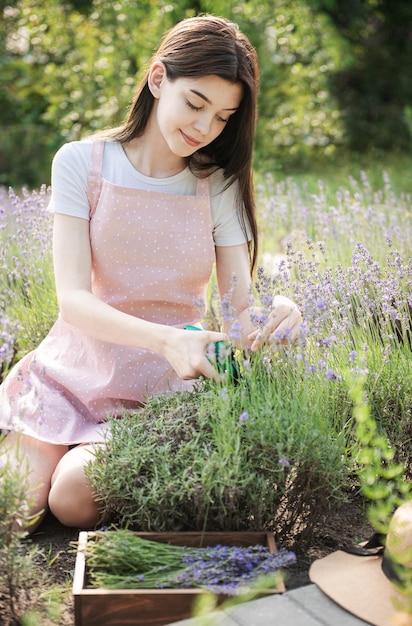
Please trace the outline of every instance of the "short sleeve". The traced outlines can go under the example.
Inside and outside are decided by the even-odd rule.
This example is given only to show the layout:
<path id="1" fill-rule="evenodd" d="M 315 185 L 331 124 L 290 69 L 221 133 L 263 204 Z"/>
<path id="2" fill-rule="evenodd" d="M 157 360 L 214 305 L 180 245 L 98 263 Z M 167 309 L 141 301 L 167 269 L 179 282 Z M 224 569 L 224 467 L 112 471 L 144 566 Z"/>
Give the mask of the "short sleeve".
<path id="1" fill-rule="evenodd" d="M 71 142 L 61 147 L 54 156 L 52 164 L 51 177 L 51 197 L 48 208 L 52 212 L 60 213 L 89 220 L 89 213 L 90 209 L 87 194 L 88 171 L 91 152 L 91 143 L 87 142 Z"/>
<path id="2" fill-rule="evenodd" d="M 239 245 L 247 242 L 251 237 L 249 229 L 247 229 L 246 237 L 239 218 L 238 207 L 238 184 L 236 181 L 225 189 L 227 182 L 223 177 L 221 169 L 211 175 L 210 180 L 210 187 L 214 241 L 216 246 L 228 246 Z"/>

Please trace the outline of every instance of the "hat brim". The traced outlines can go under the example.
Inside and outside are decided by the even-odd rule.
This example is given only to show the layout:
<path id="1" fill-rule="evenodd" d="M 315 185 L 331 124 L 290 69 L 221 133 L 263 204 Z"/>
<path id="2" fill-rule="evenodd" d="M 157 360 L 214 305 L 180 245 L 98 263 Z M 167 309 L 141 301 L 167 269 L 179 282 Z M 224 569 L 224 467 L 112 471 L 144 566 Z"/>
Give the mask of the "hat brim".
<path id="1" fill-rule="evenodd" d="M 393 617 L 405 599 L 395 588 L 382 571 L 381 565 L 382 561 L 381 556 L 358 556 L 339 550 L 314 562 L 311 566 L 309 572 L 309 578 L 314 583 L 329 597 L 343 608 L 351 613 L 375 626 L 389 626 Z"/>

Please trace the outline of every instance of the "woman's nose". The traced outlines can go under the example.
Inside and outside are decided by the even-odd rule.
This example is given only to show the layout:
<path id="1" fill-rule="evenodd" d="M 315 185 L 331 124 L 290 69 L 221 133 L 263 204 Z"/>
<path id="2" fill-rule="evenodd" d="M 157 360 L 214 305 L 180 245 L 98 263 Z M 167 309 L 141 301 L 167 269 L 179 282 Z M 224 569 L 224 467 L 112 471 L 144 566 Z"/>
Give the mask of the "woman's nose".
<path id="1" fill-rule="evenodd" d="M 211 126 L 212 122 L 211 116 L 205 114 L 203 115 L 198 116 L 193 125 L 196 130 L 203 135 L 207 135 L 210 131 Z"/>

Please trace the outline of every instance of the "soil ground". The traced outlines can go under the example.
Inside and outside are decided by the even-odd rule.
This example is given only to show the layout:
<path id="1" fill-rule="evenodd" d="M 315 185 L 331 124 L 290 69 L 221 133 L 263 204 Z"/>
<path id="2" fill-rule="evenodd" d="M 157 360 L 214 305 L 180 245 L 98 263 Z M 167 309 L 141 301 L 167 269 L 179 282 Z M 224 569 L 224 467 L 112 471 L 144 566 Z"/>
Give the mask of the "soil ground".
<path id="1" fill-rule="evenodd" d="M 365 508 L 360 498 L 356 495 L 351 495 L 347 502 L 336 508 L 332 511 L 323 525 L 315 530 L 309 549 L 302 555 L 297 548 L 297 564 L 288 568 L 285 584 L 288 590 L 305 585 L 310 582 L 308 573 L 310 565 L 315 559 L 320 558 L 339 548 L 368 538 L 372 533 L 372 529 L 366 519 Z M 55 617 L 52 621 L 42 620 L 42 626 L 74 626 L 74 619 L 71 586 L 74 571 L 75 557 L 75 543 L 78 538 L 78 530 L 62 526 L 53 516 L 49 515 L 33 536 L 33 541 L 48 552 L 50 561 L 56 556 L 53 562 L 48 566 L 53 584 L 65 586 L 67 590 L 58 622 Z M 0 594 L 0 624 L 5 626 L 10 624 L 4 605 L 4 596 Z"/>

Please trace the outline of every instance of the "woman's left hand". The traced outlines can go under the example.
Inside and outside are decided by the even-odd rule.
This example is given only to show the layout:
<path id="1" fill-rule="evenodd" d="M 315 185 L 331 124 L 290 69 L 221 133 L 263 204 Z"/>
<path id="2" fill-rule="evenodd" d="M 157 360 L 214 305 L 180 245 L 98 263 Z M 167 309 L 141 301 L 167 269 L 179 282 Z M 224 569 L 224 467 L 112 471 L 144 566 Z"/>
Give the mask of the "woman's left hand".
<path id="1" fill-rule="evenodd" d="M 251 350 L 255 352 L 259 350 L 264 344 L 288 344 L 296 339 L 299 334 L 302 321 L 302 316 L 300 311 L 294 302 L 288 298 L 283 296 L 275 296 L 273 300 L 273 307 L 268 320 L 264 327 L 251 333 L 248 338 L 251 343 Z"/>

